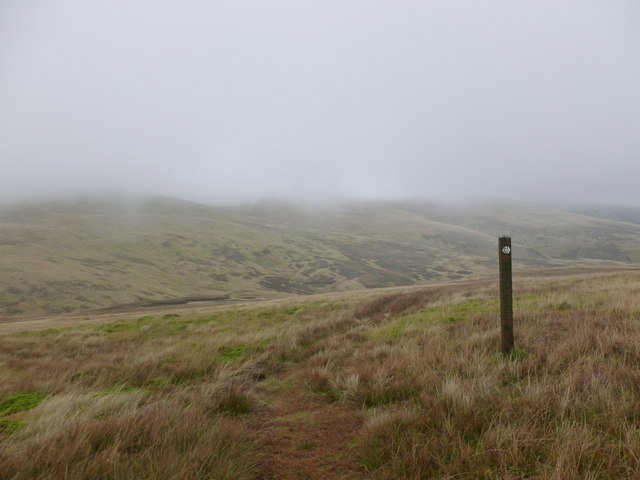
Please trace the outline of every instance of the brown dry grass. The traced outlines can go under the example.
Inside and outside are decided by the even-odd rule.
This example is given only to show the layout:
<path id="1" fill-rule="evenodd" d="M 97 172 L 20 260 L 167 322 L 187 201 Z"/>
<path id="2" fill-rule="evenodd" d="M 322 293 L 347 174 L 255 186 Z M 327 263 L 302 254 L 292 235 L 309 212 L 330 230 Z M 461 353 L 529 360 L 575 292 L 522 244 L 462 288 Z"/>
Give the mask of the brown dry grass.
<path id="1" fill-rule="evenodd" d="M 494 282 L 433 287 L 359 300 L 310 302 L 300 305 L 158 317 L 4 335 L 0 352 L 0 402 L 20 393 L 42 392 L 48 395 L 37 407 L 4 414 L 2 421 L 26 423 L 25 428 L 0 432 L 0 479 L 45 478 L 79 479 L 100 478 L 252 479 L 256 478 L 493 479 L 535 478 L 539 479 L 636 478 L 640 475 L 640 279 L 637 271 L 564 277 L 519 279 L 515 282 L 516 355 L 504 359 L 498 352 L 497 290 Z M 348 430 L 337 426 L 348 417 Z"/>

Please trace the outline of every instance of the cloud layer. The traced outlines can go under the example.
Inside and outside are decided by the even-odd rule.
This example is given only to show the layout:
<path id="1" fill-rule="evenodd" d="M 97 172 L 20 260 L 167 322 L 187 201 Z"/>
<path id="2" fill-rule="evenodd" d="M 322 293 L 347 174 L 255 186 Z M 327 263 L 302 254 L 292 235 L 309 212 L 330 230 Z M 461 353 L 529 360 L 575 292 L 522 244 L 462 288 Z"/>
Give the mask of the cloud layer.
<path id="1" fill-rule="evenodd" d="M 186 2 L 113 0 L 109 2 L 10 0 L 0 4 L 0 199 L 115 189 L 164 194 L 214 202 L 246 201 L 268 196 L 302 199 L 427 197 L 444 199 L 489 197 L 640 203 L 640 13 L 635 0 L 501 1 L 427 1 L 195 0 Z"/>

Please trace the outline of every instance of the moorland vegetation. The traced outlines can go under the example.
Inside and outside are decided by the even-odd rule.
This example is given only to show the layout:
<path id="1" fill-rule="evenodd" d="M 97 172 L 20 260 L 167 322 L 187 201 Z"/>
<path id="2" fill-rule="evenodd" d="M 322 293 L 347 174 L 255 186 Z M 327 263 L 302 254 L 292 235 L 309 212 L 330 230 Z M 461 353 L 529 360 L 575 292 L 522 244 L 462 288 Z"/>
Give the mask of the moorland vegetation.
<path id="1" fill-rule="evenodd" d="M 299 299 L 282 306 L 232 308 L 209 313 L 166 313 L 108 322 L 95 322 L 5 333 L 0 337 L 0 479 L 271 479 L 275 478 L 354 479 L 594 479 L 637 478 L 640 466 L 640 274 L 637 270 L 603 271 L 591 274 L 517 277 L 514 284 L 516 351 L 511 357 L 500 356 L 497 286 L 494 280 L 435 286 L 357 299 Z"/>

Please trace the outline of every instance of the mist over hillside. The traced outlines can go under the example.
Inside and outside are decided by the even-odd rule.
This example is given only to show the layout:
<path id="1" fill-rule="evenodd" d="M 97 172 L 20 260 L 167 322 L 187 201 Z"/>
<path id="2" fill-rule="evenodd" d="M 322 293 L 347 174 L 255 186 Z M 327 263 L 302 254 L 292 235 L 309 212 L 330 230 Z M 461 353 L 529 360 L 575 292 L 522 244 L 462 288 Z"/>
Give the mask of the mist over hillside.
<path id="1" fill-rule="evenodd" d="M 289 295 L 435 283 L 494 273 L 496 236 L 504 234 L 513 236 L 515 271 L 553 267 L 640 264 L 640 225 L 623 220 L 640 216 L 640 209 L 603 207 L 568 208 L 544 206 L 503 205 L 449 206 L 424 202 L 354 202 L 306 207 L 291 203 L 270 201 L 230 208 L 222 208 L 162 197 L 124 198 L 86 197 L 81 199 L 7 205 L 0 209 L 0 316 L 11 317 L 121 307 L 138 307 L 199 301 L 222 301 L 276 298 Z"/>
<path id="2" fill-rule="evenodd" d="M 566 479 L 640 478 L 640 110 L 640 0 L 369 1 L 231 0 L 172 2 L 114 0 L 109 2 L 3 0 L 0 11 L 0 480 L 65 479 L 265 480 Z"/>

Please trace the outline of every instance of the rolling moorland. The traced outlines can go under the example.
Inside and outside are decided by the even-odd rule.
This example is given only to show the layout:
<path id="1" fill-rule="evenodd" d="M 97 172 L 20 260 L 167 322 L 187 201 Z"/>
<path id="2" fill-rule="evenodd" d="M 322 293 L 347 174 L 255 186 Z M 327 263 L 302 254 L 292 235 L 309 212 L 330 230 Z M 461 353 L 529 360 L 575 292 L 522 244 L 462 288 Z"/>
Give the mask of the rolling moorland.
<path id="1" fill-rule="evenodd" d="M 515 248 L 514 267 L 517 271 L 558 267 L 622 266 L 640 263 L 640 209 L 601 207 L 561 207 L 487 204 L 463 208 L 446 207 L 425 203 L 358 203 L 308 208 L 270 201 L 236 208 L 218 208 L 162 197 L 119 199 L 97 198 L 0 206 L 0 319 L 6 321 L 76 312 L 119 311 L 198 302 L 208 305 L 362 289 L 428 284 L 473 278 L 495 272 L 496 235 L 512 234 Z"/>
<path id="2" fill-rule="evenodd" d="M 311 209 L 274 202 L 222 209 L 167 198 L 95 199 L 4 206 L 0 213 L 0 479 L 222 479 L 233 480 L 308 479 L 589 479 L 636 478 L 640 471 L 640 341 L 640 214 L 634 209 L 583 206 L 574 208 L 485 205 L 457 209 L 424 203 L 361 203 Z M 513 235 L 516 352 L 507 358 L 500 355 L 496 268 L 497 234 Z"/>
<path id="3" fill-rule="evenodd" d="M 516 351 L 511 357 L 500 356 L 496 279 L 411 288 L 405 292 L 362 294 L 360 298 L 311 296 L 191 314 L 181 305 L 174 311 L 117 320 L 93 320 L 41 329 L 17 330 L 18 322 L 0 324 L 0 479 L 306 479 L 606 479 L 637 478 L 640 469 L 640 270 L 603 268 L 598 272 L 571 274 L 561 268 L 553 274 L 516 275 L 514 284 Z"/>

